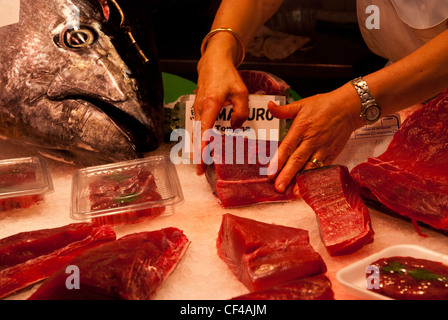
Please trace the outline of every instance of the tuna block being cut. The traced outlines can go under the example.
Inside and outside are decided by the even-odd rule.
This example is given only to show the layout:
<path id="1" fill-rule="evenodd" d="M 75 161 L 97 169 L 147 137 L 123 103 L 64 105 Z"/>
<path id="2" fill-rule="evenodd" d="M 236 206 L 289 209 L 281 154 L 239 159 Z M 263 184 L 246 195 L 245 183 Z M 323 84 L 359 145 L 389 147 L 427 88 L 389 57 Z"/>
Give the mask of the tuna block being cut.
<path id="1" fill-rule="evenodd" d="M 370 216 L 369 212 L 359 193 L 359 187 L 349 174 L 347 167 L 334 165 L 303 171 L 297 175 L 297 182 L 300 194 L 305 202 L 313 209 L 316 214 L 319 225 L 322 240 L 329 253 L 333 256 L 349 254 L 355 252 L 365 245 L 373 241 L 373 237 L 374 233 L 371 227 Z"/>
<path id="2" fill-rule="evenodd" d="M 313 249 L 309 242 L 308 231 L 296 228 L 265 223 L 224 213 L 217 241 L 218 256 L 224 261 L 235 275 L 251 292 L 270 288 L 279 284 L 306 277 L 326 272 L 326 266 L 320 255 Z"/>
<path id="3" fill-rule="evenodd" d="M 232 300 L 334 300 L 334 294 L 330 280 L 325 275 L 321 274 L 319 275 L 313 276 L 296 280 L 282 284 L 276 286 L 268 289 L 253 292 L 232 298 Z"/>
<path id="4" fill-rule="evenodd" d="M 351 174 L 361 187 L 363 197 L 370 203 L 378 203 L 394 212 L 411 219 L 416 226 L 417 220 L 438 229 L 448 229 L 448 89 L 436 98 L 409 116 L 395 134 L 387 150 L 380 156 L 371 158 L 352 169 Z"/>
<path id="5" fill-rule="evenodd" d="M 89 224 L 70 224 L 70 225 L 58 228 L 41 230 L 21 233 L 0 240 L 0 298 L 5 297 L 40 281 L 48 277 L 78 255 L 88 249 L 108 241 L 116 240 L 115 232 L 109 227 L 94 227 Z"/>
<path id="6" fill-rule="evenodd" d="M 65 266 L 46 280 L 42 285 L 29 299 L 34 300 L 101 300 L 105 299 L 142 300 L 152 299 L 166 279 L 176 267 L 188 246 L 189 241 L 180 229 L 173 228 L 167 228 L 155 231 L 136 233 L 124 236 L 117 240 L 97 247 L 85 252 L 68 263 L 79 268 L 79 289 L 69 289 L 66 285 L 67 275 Z"/>
<path id="7" fill-rule="evenodd" d="M 213 150 L 213 163 L 207 166 L 205 173 L 207 179 L 219 203 L 225 208 L 245 206 L 260 203 L 283 202 L 294 201 L 296 197 L 293 192 L 293 183 L 288 187 L 284 193 L 277 192 L 274 187 L 274 181 L 267 176 L 263 171 L 267 168 L 269 159 L 272 158 L 276 150 L 271 146 L 271 141 L 266 141 L 249 139 L 237 136 L 222 136 L 222 144 L 220 150 Z M 272 145 L 277 145 L 276 141 Z"/>

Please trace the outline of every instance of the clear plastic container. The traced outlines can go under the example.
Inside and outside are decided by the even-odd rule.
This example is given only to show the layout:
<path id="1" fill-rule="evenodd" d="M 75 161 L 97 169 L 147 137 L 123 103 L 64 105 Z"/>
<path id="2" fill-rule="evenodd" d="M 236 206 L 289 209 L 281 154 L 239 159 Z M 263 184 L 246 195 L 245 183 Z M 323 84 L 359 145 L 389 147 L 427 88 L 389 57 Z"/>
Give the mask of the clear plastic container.
<path id="1" fill-rule="evenodd" d="M 28 208 L 43 201 L 46 194 L 54 190 L 51 176 L 49 172 L 48 166 L 46 161 L 39 157 L 25 157 L 19 158 L 0 160 L 0 211 L 7 211 L 20 208 Z"/>
<path id="2" fill-rule="evenodd" d="M 174 206 L 182 203 L 184 199 L 176 169 L 173 163 L 166 156 L 155 156 L 100 166 L 89 167 L 78 170 L 73 177 L 71 200 L 71 218 L 77 220 L 92 219 L 93 223 L 101 225 L 106 224 L 112 225 L 139 222 L 146 218 L 153 218 L 160 215 L 174 214 Z"/>

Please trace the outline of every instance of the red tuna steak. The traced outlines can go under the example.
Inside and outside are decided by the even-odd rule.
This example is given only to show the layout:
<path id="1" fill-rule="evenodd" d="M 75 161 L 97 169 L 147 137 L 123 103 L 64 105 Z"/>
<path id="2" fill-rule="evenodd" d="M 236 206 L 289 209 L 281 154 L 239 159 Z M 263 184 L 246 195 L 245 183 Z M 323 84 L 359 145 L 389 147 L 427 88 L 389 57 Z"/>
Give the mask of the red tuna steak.
<path id="1" fill-rule="evenodd" d="M 222 143 L 219 150 L 212 150 L 213 154 L 213 163 L 207 166 L 205 174 L 214 194 L 217 198 L 219 203 L 225 208 L 245 206 L 260 203 L 283 202 L 294 201 L 296 197 L 293 192 L 293 183 L 288 187 L 284 193 L 280 193 L 275 190 L 274 181 L 270 179 L 264 173 L 260 173 L 260 169 L 266 169 L 268 165 L 268 161 L 272 158 L 277 148 L 277 143 L 273 142 L 271 147 L 271 141 L 256 140 L 235 136 L 222 136 Z"/>
<path id="2" fill-rule="evenodd" d="M 265 223 L 224 213 L 217 241 L 218 256 L 225 262 L 238 279 L 251 291 L 255 291 L 267 289 L 282 283 L 326 272 L 326 265 L 318 253 L 314 251 L 309 242 L 308 231 L 301 229 Z"/>
<path id="3" fill-rule="evenodd" d="M 249 70 L 240 70 L 239 73 L 248 90 L 249 94 L 279 95 L 287 96 L 289 91 L 290 87 L 285 81 L 274 75 L 263 71 Z"/>
<path id="4" fill-rule="evenodd" d="M 313 209 L 317 216 L 322 240 L 329 253 L 333 256 L 349 254 L 355 252 L 365 245 L 373 241 L 374 232 L 372 231 L 369 212 L 359 193 L 359 187 L 349 174 L 347 167 L 341 166 L 329 166 L 320 168 L 303 171 L 297 175 L 297 184 L 299 188 L 299 192 L 305 202 Z"/>
<path id="5" fill-rule="evenodd" d="M 166 228 L 161 230 L 131 234 L 117 240 L 89 250 L 68 263 L 79 268 L 79 289 L 68 289 L 66 285 L 67 275 L 63 267 L 43 283 L 41 287 L 28 299 L 33 300 L 88 300 L 116 299 L 129 300 L 143 300 L 152 299 L 166 279 L 176 267 L 190 242 L 180 229 L 173 228 Z"/>
<path id="6" fill-rule="evenodd" d="M 361 187 L 363 196 L 374 203 L 379 203 L 391 210 L 412 220 L 416 226 L 417 220 L 438 229 L 448 229 L 448 224 L 448 89 L 408 117 L 396 133 L 387 150 L 380 156 L 371 158 L 352 169 L 351 174 Z"/>
<path id="7" fill-rule="evenodd" d="M 86 224 L 73 224 L 66 227 L 23 233 L 2 240 L 2 261 L 8 266 L 0 271 L 0 298 L 5 297 L 29 286 L 45 279 L 50 276 L 68 262 L 88 249 L 99 245 L 105 242 L 116 240 L 115 232 L 109 227 L 92 227 Z M 16 241 L 15 245 L 12 241 Z"/>
<path id="8" fill-rule="evenodd" d="M 253 292 L 233 298 L 232 300 L 334 300 L 334 294 L 330 281 L 324 274 L 317 275 L 292 281 L 264 290 Z"/>

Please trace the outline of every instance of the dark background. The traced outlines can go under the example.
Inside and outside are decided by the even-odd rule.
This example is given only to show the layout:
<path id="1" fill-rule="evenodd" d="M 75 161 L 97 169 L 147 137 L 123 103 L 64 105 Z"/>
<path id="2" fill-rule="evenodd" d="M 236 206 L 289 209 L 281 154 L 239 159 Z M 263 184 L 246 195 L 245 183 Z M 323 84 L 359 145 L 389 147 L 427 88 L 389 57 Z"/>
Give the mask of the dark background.
<path id="1" fill-rule="evenodd" d="M 356 0 L 286 0 L 279 12 L 297 7 L 303 8 L 310 7 L 317 8 L 317 21 L 312 31 L 305 34 L 311 38 L 311 45 L 307 50 L 299 51 L 284 59 L 272 61 L 266 58 L 258 58 L 248 54 L 239 69 L 261 70 L 273 73 L 286 81 L 300 96 L 304 97 L 334 89 L 358 76 L 367 74 L 382 67 L 387 62 L 369 51 L 362 38 L 356 17 Z M 162 71 L 172 73 L 197 82 L 197 75 L 196 66 L 200 56 L 200 46 L 203 38 L 210 29 L 216 11 L 221 0 L 169 0 L 163 1 L 153 10 L 153 16 L 155 27 L 156 42 Z M 285 31 L 275 25 L 275 17 L 266 23 L 270 28 L 279 31 Z"/>

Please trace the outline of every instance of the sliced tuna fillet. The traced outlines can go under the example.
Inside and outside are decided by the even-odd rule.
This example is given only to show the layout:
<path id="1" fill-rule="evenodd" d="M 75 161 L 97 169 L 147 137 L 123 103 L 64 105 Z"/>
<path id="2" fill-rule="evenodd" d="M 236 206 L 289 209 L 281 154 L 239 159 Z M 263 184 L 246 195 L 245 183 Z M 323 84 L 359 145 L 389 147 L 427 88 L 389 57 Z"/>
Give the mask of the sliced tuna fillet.
<path id="1" fill-rule="evenodd" d="M 166 228 L 161 230 L 131 234 L 114 241 L 89 250 L 67 263 L 79 267 L 80 289 L 67 289 L 66 282 L 68 276 L 65 272 L 65 267 L 59 270 L 43 283 L 41 287 L 28 299 L 33 300 L 83 300 L 92 299 L 96 300 L 107 299 L 138 300 L 152 299 L 166 279 L 176 267 L 190 242 L 180 229 L 173 228 Z"/>
<path id="2" fill-rule="evenodd" d="M 352 169 L 351 174 L 361 187 L 365 198 L 374 203 L 379 203 L 394 212 L 409 218 L 415 223 L 419 221 L 438 229 L 448 229 L 448 223 L 448 89 L 436 98 L 409 116 L 395 134 L 387 150 L 380 156 L 371 158 Z"/>
<path id="3" fill-rule="evenodd" d="M 312 247 L 309 242 L 308 231 L 296 228 L 265 223 L 224 213 L 217 241 L 218 256 L 225 262 L 238 279 L 251 291 L 263 290 L 290 281 L 326 272 L 326 265 L 318 253 Z"/>
<path id="4" fill-rule="evenodd" d="M 247 294 L 232 298 L 232 300 L 334 300 L 334 294 L 330 281 L 324 274 L 318 275 L 296 280 L 267 289 L 249 293 Z"/>
<path id="5" fill-rule="evenodd" d="M 285 81 L 274 75 L 270 73 L 262 71 L 250 70 L 240 70 L 239 73 L 249 92 L 249 94 L 279 95 L 287 96 L 289 91 L 290 87 Z"/>
<path id="6" fill-rule="evenodd" d="M 8 260 L 10 266 L 0 271 L 0 299 L 27 287 L 47 278 L 75 257 L 79 255 L 88 249 L 116 239 L 115 232 L 108 226 L 89 228 L 82 224 L 78 225 L 71 225 L 64 229 L 58 228 L 56 233 L 51 230 L 45 230 L 41 231 L 42 239 L 38 237 L 39 231 L 30 233 L 28 238 L 21 234 L 15 238 L 19 241 L 17 246 L 10 245 L 11 250 L 2 249 L 4 254 L 9 254 L 20 257 Z"/>
<path id="7" fill-rule="evenodd" d="M 282 202 L 294 201 L 296 197 L 293 192 L 293 183 L 288 187 L 284 193 L 280 193 L 275 190 L 274 181 L 268 178 L 261 169 L 266 169 L 268 165 L 268 160 L 272 158 L 276 150 L 272 148 L 270 141 L 254 140 L 236 136 L 222 136 L 222 152 L 213 154 L 213 163 L 206 167 L 205 175 L 219 203 L 225 208 L 246 206 L 259 203 Z M 226 148 L 230 148 L 231 152 L 226 152 Z"/>
<path id="8" fill-rule="evenodd" d="M 62 227 L 36 230 L 18 233 L 0 240 L 0 270 L 2 270 L 49 253 L 64 247 L 73 242 L 81 240 L 92 234 L 97 228 L 88 223 L 74 223 Z"/>
<path id="9" fill-rule="evenodd" d="M 359 193 L 359 187 L 349 174 L 347 167 L 334 165 L 303 171 L 297 175 L 297 183 L 300 194 L 305 202 L 313 209 L 316 214 L 318 221 L 322 240 L 327 250 L 332 256 L 349 254 L 355 252 L 365 245 L 373 241 L 374 232 L 371 227 L 370 214 Z"/>

